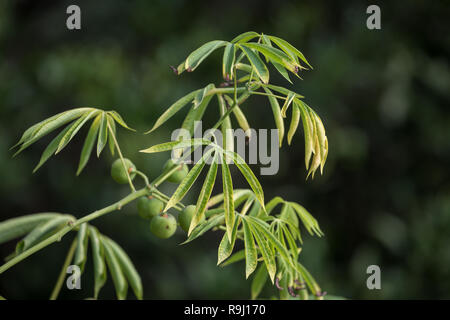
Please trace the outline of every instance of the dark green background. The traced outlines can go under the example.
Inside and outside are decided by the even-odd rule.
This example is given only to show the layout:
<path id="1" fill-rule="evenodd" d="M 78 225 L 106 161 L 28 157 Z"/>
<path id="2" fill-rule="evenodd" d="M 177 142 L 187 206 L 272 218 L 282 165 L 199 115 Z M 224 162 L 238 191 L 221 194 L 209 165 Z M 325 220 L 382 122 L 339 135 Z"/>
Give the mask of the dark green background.
<path id="1" fill-rule="evenodd" d="M 108 175 L 112 159 L 107 151 L 99 161 L 93 157 L 81 177 L 74 177 L 85 130 L 59 155 L 53 158 L 35 174 L 30 174 L 50 138 L 45 138 L 13 160 L 9 149 L 27 127 L 56 113 L 74 107 L 88 106 L 118 110 L 138 134 L 119 131 L 119 140 L 125 154 L 152 177 L 157 177 L 168 154 L 144 155 L 137 150 L 169 139 L 170 132 L 181 124 L 183 112 L 152 135 L 142 135 L 171 103 L 190 91 L 221 80 L 221 54 L 215 53 L 194 72 L 175 76 L 167 65 L 176 65 L 202 43 L 215 39 L 230 40 L 239 33 L 252 30 L 284 38 L 300 49 L 315 67 L 289 88 L 305 95 L 307 101 L 323 119 L 329 140 L 329 156 L 324 175 L 305 182 L 303 133 L 297 133 L 292 146 L 281 149 L 279 175 L 260 177 L 267 199 L 277 195 L 301 203 L 318 219 L 326 235 L 322 240 L 306 236 L 302 260 L 325 290 L 332 294 L 359 299 L 450 298 L 450 140 L 449 1 L 370 2 L 358 1 L 168 1 L 0 1 L 0 219 L 42 211 L 67 212 L 79 217 L 109 204 L 127 193 L 127 187 L 115 185 Z M 179 246 L 186 236 L 180 231 L 170 240 L 160 241 L 150 234 L 148 223 L 137 217 L 135 206 L 131 205 L 121 212 L 95 220 L 94 225 L 126 249 L 142 276 L 146 298 L 248 298 L 250 281 L 245 282 L 243 263 L 222 269 L 215 266 L 219 235 L 211 233 L 187 246 Z M 0 294 L 8 298 L 48 298 L 71 240 L 71 234 L 61 242 L 38 253 L 0 276 Z M 254 97 L 245 108 L 253 128 L 274 128 L 270 107 L 264 98 Z M 78 2 L 82 11 L 82 31 L 70 31 L 65 28 L 66 6 Z M 92 296 L 92 267 L 89 261 L 80 292 L 63 291 L 61 297 L 69 299 Z M 382 30 L 372 31 L 366 28 L 366 5 L 375 3 L 381 6 Z M 372 264 L 381 266 L 382 289 L 371 291 L 366 288 L 366 267 Z M 112 286 L 109 280 L 100 298 L 115 298 Z M 14 242 L 0 247 L 2 259 L 14 249 Z M 218 118 L 213 107 L 206 116 L 210 124 Z M 274 83 L 287 85 L 280 77 L 273 76 Z M 198 185 L 187 202 L 194 202 Z M 267 287 L 266 298 L 276 292 Z M 236 185 L 245 185 L 236 177 Z"/>

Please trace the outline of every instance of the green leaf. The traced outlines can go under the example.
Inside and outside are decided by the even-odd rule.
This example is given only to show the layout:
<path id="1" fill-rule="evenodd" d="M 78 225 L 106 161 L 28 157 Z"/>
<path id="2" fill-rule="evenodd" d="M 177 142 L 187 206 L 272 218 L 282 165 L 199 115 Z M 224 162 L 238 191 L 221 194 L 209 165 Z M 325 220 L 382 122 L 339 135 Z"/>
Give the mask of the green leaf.
<path id="1" fill-rule="evenodd" d="M 104 253 L 104 249 L 100 237 L 101 237 L 98 231 L 95 227 L 89 226 L 89 236 L 91 240 L 91 245 L 93 258 L 94 274 L 95 281 L 94 288 L 94 298 L 97 299 L 99 292 L 104 285 L 106 281 L 107 277 L 107 272 L 105 262 Z"/>
<path id="2" fill-rule="evenodd" d="M 1 244 L 24 235 L 31 231 L 37 226 L 61 215 L 60 213 L 36 213 L 38 214 L 27 215 L 19 217 L 6 220 L 0 223 L 0 244 Z"/>
<path id="3" fill-rule="evenodd" d="M 213 157 L 206 177 L 198 198 L 196 206 L 196 210 L 190 224 L 188 235 L 190 235 L 193 230 L 204 217 L 204 214 L 207 208 L 207 203 L 211 195 L 212 191 L 215 181 L 217 173 L 218 166 L 217 153 L 215 153 Z"/>
<path id="4" fill-rule="evenodd" d="M 272 61 L 272 63 L 277 70 L 288 82 L 292 84 L 292 82 L 287 71 L 284 66 L 278 63 Z M 298 76 L 297 73 L 296 75 Z"/>
<path id="5" fill-rule="evenodd" d="M 253 278 L 251 286 L 251 299 L 253 300 L 257 299 L 257 298 L 261 292 L 267 280 L 268 274 L 266 268 L 262 265 L 260 265 L 257 270 Z"/>
<path id="6" fill-rule="evenodd" d="M 235 45 L 232 43 L 228 43 L 225 48 L 223 58 L 223 78 L 226 80 L 232 80 L 233 78 L 233 69 L 235 61 L 235 51 L 236 53 Z"/>
<path id="7" fill-rule="evenodd" d="M 275 247 L 280 254 L 286 261 L 290 262 L 288 249 L 284 247 L 280 242 L 270 231 L 268 226 L 265 222 L 260 219 L 254 217 L 248 216 L 247 215 L 247 219 L 249 223 L 252 223 L 252 227 L 262 233 L 272 246 Z"/>
<path id="8" fill-rule="evenodd" d="M 271 90 L 265 87 L 263 87 L 264 91 L 268 94 L 269 94 L 268 98 L 271 106 L 276 126 L 278 130 L 279 136 L 279 145 L 281 148 L 285 130 L 284 126 L 284 122 L 281 114 L 281 110 L 278 101 L 276 97 L 272 96 L 273 94 Z"/>
<path id="9" fill-rule="evenodd" d="M 65 134 L 61 140 L 55 153 L 56 154 L 58 154 L 73 138 L 87 121 L 93 116 L 99 113 L 101 111 L 95 110 L 91 110 L 93 111 L 87 112 L 84 114 L 76 121 L 70 126 L 70 128 Z"/>
<path id="10" fill-rule="evenodd" d="M 246 279 L 251 275 L 256 268 L 257 266 L 257 252 L 253 236 L 250 227 L 248 223 L 245 219 L 242 220 L 244 235 L 245 252 L 246 262 Z"/>
<path id="11" fill-rule="evenodd" d="M 185 195 L 189 190 L 198 177 L 200 173 L 205 165 L 207 160 L 211 154 L 215 149 L 211 149 L 206 151 L 202 157 L 193 167 L 179 185 L 167 203 L 164 212 L 165 212 L 174 206 L 180 201 L 182 200 Z"/>
<path id="12" fill-rule="evenodd" d="M 20 146 L 19 150 L 13 155 L 15 156 L 35 142 L 49 133 L 55 130 L 65 124 L 79 117 L 85 113 L 94 110 L 93 108 L 78 108 L 63 112 L 49 118 L 38 123 L 27 129 L 23 135 L 20 140 L 14 147 Z"/>
<path id="13" fill-rule="evenodd" d="M 271 40 L 277 45 L 287 54 L 292 58 L 298 57 L 304 62 L 312 69 L 312 67 L 308 62 L 302 53 L 297 49 L 286 41 L 280 38 L 273 36 L 269 36 L 270 40 Z"/>
<path id="14" fill-rule="evenodd" d="M 225 232 L 218 249 L 218 260 L 217 265 L 218 265 L 225 260 L 231 255 L 234 248 L 237 232 L 240 222 L 240 218 L 235 218 L 232 230 L 231 235 L 229 238 L 226 232 Z"/>
<path id="15" fill-rule="evenodd" d="M 298 127 L 298 126 L 300 119 L 300 111 L 295 101 L 294 100 L 292 111 L 292 116 L 290 126 L 287 137 L 288 144 L 290 145 L 293 137 Z"/>
<path id="16" fill-rule="evenodd" d="M 110 138 L 108 139 L 108 143 L 110 151 L 112 156 L 114 156 L 115 152 L 115 144 L 114 139 L 116 136 L 116 127 L 114 119 L 110 116 L 108 114 L 107 118 L 107 122 L 109 126 L 110 129 L 111 127 L 111 131 L 109 131 L 109 134 Z M 115 137 L 112 137 L 113 136 Z"/>
<path id="17" fill-rule="evenodd" d="M 278 197 L 275 197 L 268 202 L 266 206 L 266 211 L 268 215 L 269 215 L 276 206 L 281 203 L 284 203 L 284 200 L 280 197 L 276 196 Z"/>
<path id="18" fill-rule="evenodd" d="M 276 63 L 286 68 L 293 73 L 297 73 L 299 65 L 296 61 L 291 59 L 287 54 L 280 50 L 272 47 L 265 44 L 255 43 L 248 43 L 244 45 L 263 54 L 267 59 L 273 63 Z"/>
<path id="19" fill-rule="evenodd" d="M 107 264 L 114 284 L 116 293 L 117 299 L 122 300 L 126 299 L 127 296 L 128 286 L 126 279 L 121 267 L 120 263 L 111 246 L 107 239 L 103 236 L 101 236 L 101 241 L 103 246 Z"/>
<path id="20" fill-rule="evenodd" d="M 190 147 L 195 147 L 203 145 L 207 145 L 211 144 L 211 141 L 206 139 L 198 138 L 193 138 L 195 139 L 168 142 L 152 146 L 152 147 L 146 149 L 140 150 L 140 152 L 147 153 L 155 153 L 169 151 L 173 149 L 178 149 L 182 148 L 182 149 Z"/>
<path id="21" fill-rule="evenodd" d="M 81 152 L 79 164 L 76 175 L 78 176 L 82 171 L 86 165 L 92 152 L 98 133 L 100 125 L 101 115 L 98 115 L 93 121 L 89 130 Z"/>
<path id="22" fill-rule="evenodd" d="M 312 236 L 315 232 L 315 234 L 320 237 L 324 235 L 318 224 L 317 220 L 302 206 L 294 202 L 290 202 L 290 204 L 297 214 L 307 230 Z"/>
<path id="23" fill-rule="evenodd" d="M 306 107 L 301 100 L 297 100 L 297 104 L 299 108 L 303 125 L 304 134 L 305 138 L 305 162 L 306 170 L 307 168 L 308 170 L 311 157 L 313 150 L 313 126 L 309 113 L 306 108 Z"/>
<path id="24" fill-rule="evenodd" d="M 296 98 L 303 98 L 305 97 L 301 95 L 283 87 L 278 86 L 269 84 L 262 84 L 262 87 L 270 89 L 286 96 L 294 94 Z"/>
<path id="25" fill-rule="evenodd" d="M 246 32 L 239 35 L 232 40 L 231 39 L 231 43 L 244 43 L 249 41 L 255 38 L 260 36 L 261 35 L 253 31 L 248 31 L 250 32 Z"/>
<path id="26" fill-rule="evenodd" d="M 308 287 L 315 296 L 322 292 L 320 287 L 312 276 L 306 268 L 301 264 L 297 261 L 295 263 L 296 270 L 301 274 L 305 281 Z"/>
<path id="27" fill-rule="evenodd" d="M 142 300 L 143 296 L 143 292 L 142 281 L 131 260 L 124 250 L 115 242 L 108 238 L 108 242 L 112 249 L 118 261 L 124 274 L 128 281 L 137 299 Z"/>
<path id="28" fill-rule="evenodd" d="M 66 215 L 60 215 L 42 223 L 37 226 L 23 239 L 17 244 L 16 249 L 16 254 L 19 254 L 32 247 L 39 242 L 47 238 L 61 229 L 66 226 L 69 221 L 73 220 L 73 217 Z"/>
<path id="29" fill-rule="evenodd" d="M 194 107 L 195 108 L 199 107 L 202 103 L 204 99 L 208 96 L 208 92 L 213 89 L 215 88 L 214 84 L 209 84 L 209 85 L 198 91 L 198 92 L 195 96 L 193 101 Z"/>
<path id="30" fill-rule="evenodd" d="M 105 146 L 107 142 L 108 134 L 108 128 L 107 117 L 105 113 L 102 113 L 100 122 L 99 135 L 97 145 L 97 157 L 99 157 Z"/>
<path id="31" fill-rule="evenodd" d="M 87 259 L 88 241 L 88 227 L 87 223 L 83 223 L 82 225 L 81 223 L 77 236 L 77 245 L 74 258 L 74 264 L 80 267 L 82 273 L 84 270 L 85 263 Z"/>
<path id="32" fill-rule="evenodd" d="M 244 259 L 245 257 L 245 252 L 244 250 L 240 250 L 235 253 L 228 259 L 220 265 L 220 267 L 224 267 L 231 264 L 238 262 Z"/>
<path id="33" fill-rule="evenodd" d="M 180 244 L 186 244 L 194 240 L 204 234 L 204 233 L 217 226 L 223 224 L 224 220 L 224 216 L 223 214 L 219 214 L 217 215 L 212 217 L 204 222 L 197 225 L 188 237 L 188 239 L 182 243 Z"/>
<path id="34" fill-rule="evenodd" d="M 214 40 L 209 42 L 208 42 L 203 45 L 194 51 L 189 55 L 185 61 L 185 69 L 188 71 L 193 71 L 199 66 L 202 61 L 206 58 L 214 51 L 218 48 L 219 48 L 226 45 L 227 43 L 226 41 L 218 40 Z"/>
<path id="35" fill-rule="evenodd" d="M 201 89 L 192 92 L 183 97 L 178 100 L 167 109 L 157 120 L 153 126 L 151 130 L 147 131 L 145 134 L 151 133 L 153 131 L 162 125 L 176 113 L 189 103 L 191 101 L 192 101 L 199 91 L 203 90 Z"/>
<path id="36" fill-rule="evenodd" d="M 222 171 L 222 176 L 224 199 L 225 220 L 228 236 L 231 242 L 235 217 L 235 213 L 233 195 L 233 190 L 232 179 L 225 155 L 222 155 L 222 166 L 221 164 Z"/>
<path id="37" fill-rule="evenodd" d="M 267 241 L 258 229 L 259 228 L 254 228 L 252 224 L 248 224 L 255 238 L 266 266 L 268 272 L 272 282 L 273 284 L 276 272 L 276 265 L 275 258 L 274 254 Z"/>
<path id="38" fill-rule="evenodd" d="M 233 151 L 234 149 L 234 137 L 233 135 L 231 123 L 230 116 L 228 116 L 223 119 L 221 126 L 222 138 L 223 138 L 222 143 L 224 149 L 226 150 Z M 225 101 L 222 95 L 217 95 L 218 100 L 219 104 L 220 116 L 224 116 L 227 111 L 227 109 Z"/>
<path id="39" fill-rule="evenodd" d="M 116 122 L 123 127 L 127 129 L 132 131 L 136 131 L 136 130 L 131 128 L 127 125 L 123 119 L 120 114 L 113 110 L 112 111 L 108 111 L 107 114 L 112 117 L 115 121 Z"/>
<path id="40" fill-rule="evenodd" d="M 228 156 L 230 156 L 233 160 L 235 164 L 241 172 L 249 184 L 259 202 L 264 210 L 265 210 L 264 203 L 264 197 L 263 190 L 258 180 L 252 171 L 245 162 L 237 153 L 233 152 L 225 151 Z"/>
<path id="41" fill-rule="evenodd" d="M 40 160 L 37 166 L 33 169 L 33 173 L 35 173 L 57 150 L 59 143 L 65 134 L 69 131 L 70 127 L 71 126 L 68 126 L 58 134 L 50 143 L 43 152 L 41 156 Z"/>
<path id="42" fill-rule="evenodd" d="M 239 46 L 245 54 L 250 62 L 253 68 L 263 83 L 267 84 L 269 81 L 269 72 L 266 65 L 264 63 L 256 53 L 255 53 L 248 47 L 246 45 L 240 44 Z"/>
<path id="43" fill-rule="evenodd" d="M 243 130 L 250 139 L 251 134 L 250 127 L 246 117 L 238 105 L 237 105 L 233 107 L 232 111 L 239 125 Z M 224 95 L 224 97 L 228 104 L 230 106 L 234 104 L 234 102 L 232 98 L 226 95 Z"/>
<path id="44" fill-rule="evenodd" d="M 281 110 L 281 114 L 284 119 L 286 117 L 286 113 L 290 105 L 294 99 L 296 94 L 292 92 L 289 92 L 288 94 Z"/>

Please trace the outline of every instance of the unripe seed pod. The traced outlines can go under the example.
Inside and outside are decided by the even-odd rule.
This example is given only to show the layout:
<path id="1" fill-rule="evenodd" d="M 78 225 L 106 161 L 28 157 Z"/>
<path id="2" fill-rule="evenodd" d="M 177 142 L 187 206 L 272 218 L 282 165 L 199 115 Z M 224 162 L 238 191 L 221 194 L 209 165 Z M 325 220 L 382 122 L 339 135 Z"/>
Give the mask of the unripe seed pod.
<path id="1" fill-rule="evenodd" d="M 174 216 L 170 214 L 164 213 L 165 214 L 155 216 L 151 221 L 150 224 L 150 229 L 153 234 L 158 237 L 164 239 L 166 239 L 170 237 L 176 232 L 177 224 L 176 220 Z"/>
<path id="2" fill-rule="evenodd" d="M 167 180 L 170 182 L 175 183 L 179 183 L 185 178 L 189 171 L 188 167 L 185 163 L 183 165 L 170 175 Z M 165 172 L 167 172 L 175 166 L 179 165 L 175 163 L 172 159 L 169 159 L 165 164 L 163 170 Z"/>
<path id="3" fill-rule="evenodd" d="M 188 205 L 190 206 L 186 206 L 183 211 L 179 214 L 178 218 L 178 222 L 179 222 L 181 228 L 187 233 L 189 229 L 192 218 L 194 215 L 196 208 L 196 206 L 194 205 Z M 204 217 L 203 219 L 200 221 L 204 221 Z"/>
<path id="4" fill-rule="evenodd" d="M 151 196 L 147 196 L 149 197 L 143 197 L 139 198 L 138 203 L 137 201 L 138 212 L 141 217 L 145 219 L 151 219 L 161 213 L 164 208 L 164 203 L 160 200 Z"/>
<path id="5" fill-rule="evenodd" d="M 111 175 L 114 180 L 118 183 L 120 184 L 124 184 L 128 183 L 127 170 L 130 176 L 131 180 L 133 180 L 136 174 L 136 172 L 135 174 L 136 169 L 135 165 L 128 159 L 124 157 L 124 161 L 127 168 L 126 170 L 124 168 L 121 159 L 116 159 L 113 163 L 111 169 Z"/>

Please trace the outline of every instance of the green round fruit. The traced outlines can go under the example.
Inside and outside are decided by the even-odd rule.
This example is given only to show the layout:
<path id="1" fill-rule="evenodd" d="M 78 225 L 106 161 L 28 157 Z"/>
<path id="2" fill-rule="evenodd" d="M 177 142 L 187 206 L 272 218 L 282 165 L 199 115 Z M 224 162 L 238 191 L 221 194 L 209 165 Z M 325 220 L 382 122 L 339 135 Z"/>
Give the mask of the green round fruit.
<path id="1" fill-rule="evenodd" d="M 189 171 L 188 167 L 185 163 L 183 165 L 170 175 L 167 180 L 170 182 L 175 183 L 179 183 L 185 178 Z M 177 164 L 171 159 L 169 159 L 165 164 L 163 170 L 165 172 L 169 171 L 171 169 L 175 166 L 177 166 Z"/>
<path id="2" fill-rule="evenodd" d="M 122 163 L 121 159 L 116 159 L 113 163 L 111 169 L 111 175 L 114 180 L 118 183 L 120 184 L 124 184 L 128 183 L 128 180 L 127 173 L 122 164 Z M 128 159 L 124 157 L 124 161 L 128 171 L 130 175 L 131 180 L 133 180 L 136 174 L 135 173 L 136 168 L 134 164 Z"/>
<path id="3" fill-rule="evenodd" d="M 141 217 L 147 219 L 151 219 L 161 213 L 164 208 L 164 204 L 162 201 L 151 196 L 147 196 L 149 197 L 142 197 L 138 199 L 137 208 L 138 206 L 138 212 Z"/>
<path id="4" fill-rule="evenodd" d="M 155 216 L 151 221 L 150 225 L 150 229 L 153 234 L 159 238 L 166 239 L 172 236 L 175 232 L 177 227 L 177 223 L 175 218 L 174 216 L 170 214 L 164 213 L 165 214 Z"/>
<path id="5" fill-rule="evenodd" d="M 196 205 L 190 205 L 185 207 L 183 211 L 179 214 L 178 219 L 180 226 L 186 233 L 188 232 L 190 225 L 196 209 Z M 201 221 L 204 221 L 204 217 L 203 217 Z"/>

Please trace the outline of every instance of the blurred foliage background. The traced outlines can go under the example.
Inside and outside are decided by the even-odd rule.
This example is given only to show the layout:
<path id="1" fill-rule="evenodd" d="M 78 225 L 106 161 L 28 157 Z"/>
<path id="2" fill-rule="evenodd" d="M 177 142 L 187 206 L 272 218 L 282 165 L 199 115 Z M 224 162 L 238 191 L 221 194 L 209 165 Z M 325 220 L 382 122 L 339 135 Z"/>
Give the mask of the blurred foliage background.
<path id="1" fill-rule="evenodd" d="M 230 40 L 239 33 L 252 30 L 284 38 L 300 49 L 315 67 L 291 86 L 273 74 L 273 80 L 305 95 L 307 101 L 323 119 L 329 140 L 330 152 L 324 175 L 305 182 L 303 132 L 298 132 L 291 147 L 284 146 L 280 153 L 279 175 L 260 177 L 267 199 L 277 195 L 303 204 L 318 220 L 326 235 L 322 240 L 306 236 L 302 260 L 325 290 L 332 294 L 358 299 L 450 298 L 450 77 L 449 60 L 450 52 L 449 1 L 417 1 L 380 3 L 383 29 L 374 31 L 366 29 L 368 1 L 189 1 L 185 0 L 91 1 L 4 1 L 0 3 L 0 186 L 1 220 L 20 215 L 46 211 L 67 212 L 79 217 L 109 204 L 127 193 L 127 186 L 117 186 L 109 177 L 109 166 L 113 159 L 106 151 L 100 160 L 93 157 L 81 177 L 74 177 L 84 134 L 78 135 L 65 151 L 53 158 L 35 174 L 31 173 L 50 137 L 36 144 L 13 160 L 9 149 L 29 126 L 60 111 L 75 107 L 90 106 L 117 110 L 139 134 L 118 131 L 123 153 L 153 178 L 158 175 L 168 154 L 144 155 L 137 150 L 169 139 L 171 131 L 181 125 L 183 113 L 151 135 L 142 135 L 171 103 L 191 90 L 221 81 L 221 53 L 215 53 L 193 73 L 174 75 L 168 65 L 176 65 L 201 44 L 214 39 Z M 130 205 L 117 214 L 111 214 L 93 222 L 100 231 L 113 238 L 127 250 L 143 279 L 146 299 L 250 298 L 250 281 L 245 281 L 243 263 L 224 268 L 216 268 L 216 251 L 220 235 L 212 233 L 188 245 L 180 246 L 185 236 L 181 230 L 170 240 L 158 240 L 149 231 L 149 224 L 137 217 L 135 205 Z M 71 240 L 71 234 L 61 242 L 38 253 L 0 276 L 0 293 L 8 298 L 48 298 Z M 254 97 L 245 107 L 253 128 L 274 128 L 270 107 L 264 98 Z M 92 266 L 89 260 L 80 291 L 62 291 L 61 298 L 71 299 L 92 296 Z M 66 7 L 71 4 L 79 4 L 82 12 L 82 30 L 70 32 L 66 27 Z M 366 267 L 373 264 L 381 266 L 382 290 L 366 289 Z M 114 298 L 113 284 L 109 280 L 99 297 Z M 13 250 L 15 242 L 0 247 L 2 260 Z M 206 121 L 214 122 L 218 114 L 210 107 Z M 199 189 L 198 184 L 186 202 L 192 202 Z M 267 287 L 266 297 L 276 291 Z M 175 187 L 168 185 L 163 190 L 170 192 Z"/>

